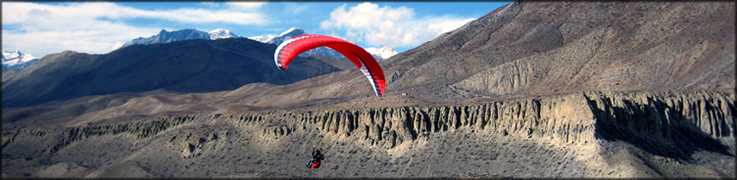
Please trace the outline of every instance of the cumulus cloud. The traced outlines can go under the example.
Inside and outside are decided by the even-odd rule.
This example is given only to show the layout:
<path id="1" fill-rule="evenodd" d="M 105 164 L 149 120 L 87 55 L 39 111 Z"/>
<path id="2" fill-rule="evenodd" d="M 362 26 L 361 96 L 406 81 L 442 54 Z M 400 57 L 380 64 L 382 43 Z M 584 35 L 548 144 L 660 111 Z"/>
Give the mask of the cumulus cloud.
<path id="1" fill-rule="evenodd" d="M 39 55 L 67 50 L 95 53 L 103 53 L 108 52 L 119 43 L 136 37 L 153 35 L 163 27 L 148 28 L 132 26 L 123 22 L 123 20 L 139 18 L 155 19 L 174 22 L 200 24 L 205 23 L 219 23 L 263 26 L 268 22 L 264 15 L 255 10 L 264 3 L 243 3 L 227 4 L 235 7 L 221 10 L 215 10 L 196 8 L 188 8 L 161 10 L 141 9 L 103 2 L 87 3 L 71 3 L 56 5 L 32 3 L 8 2 L 2 2 L 2 21 L 3 29 L 2 34 L 3 38 L 2 43 L 4 50 L 16 49 Z M 9 30 L 5 27 L 14 27 Z"/>
<path id="2" fill-rule="evenodd" d="M 366 51 L 373 55 L 381 57 L 383 59 L 387 59 L 397 54 L 398 52 L 393 49 L 386 47 L 377 48 L 375 47 L 369 47 L 364 49 L 366 50 Z"/>
<path id="3" fill-rule="evenodd" d="M 371 46 L 394 48 L 402 48 L 413 47 L 432 39 L 443 33 L 453 30 L 473 20 L 473 18 L 467 18 L 448 16 L 440 16 L 416 17 L 414 10 L 406 7 L 393 7 L 385 6 L 381 7 L 377 4 L 365 2 L 352 7 L 341 6 L 332 11 L 329 19 L 322 21 L 320 25 L 321 29 L 328 31 L 338 32 L 343 34 L 349 39 L 356 41 L 365 43 Z"/>

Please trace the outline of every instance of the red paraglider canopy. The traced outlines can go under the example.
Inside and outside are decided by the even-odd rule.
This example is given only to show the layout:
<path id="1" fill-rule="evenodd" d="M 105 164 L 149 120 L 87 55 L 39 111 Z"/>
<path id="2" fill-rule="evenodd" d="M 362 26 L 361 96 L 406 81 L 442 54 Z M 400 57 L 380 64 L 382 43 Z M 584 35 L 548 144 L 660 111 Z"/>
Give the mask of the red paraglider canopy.
<path id="1" fill-rule="evenodd" d="M 281 70 L 287 70 L 288 66 L 300 53 L 316 48 L 324 46 L 331 48 L 340 53 L 350 60 L 355 66 L 361 70 L 368 79 L 372 86 L 374 93 L 378 96 L 383 96 L 385 89 L 385 81 L 384 74 L 382 69 L 372 55 L 367 52 L 362 48 L 350 42 L 337 38 L 329 36 L 312 34 L 304 34 L 299 36 L 296 36 L 280 44 L 275 51 L 274 58 L 276 66 Z"/>

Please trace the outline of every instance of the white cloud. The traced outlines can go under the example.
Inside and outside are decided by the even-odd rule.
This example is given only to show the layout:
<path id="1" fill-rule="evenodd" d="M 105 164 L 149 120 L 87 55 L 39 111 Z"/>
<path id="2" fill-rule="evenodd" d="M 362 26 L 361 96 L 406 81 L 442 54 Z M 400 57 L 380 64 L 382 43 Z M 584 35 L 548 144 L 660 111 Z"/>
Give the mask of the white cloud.
<path id="1" fill-rule="evenodd" d="M 47 5 L 32 3 L 27 3 L 3 2 L 3 24 L 9 24 L 22 22 L 47 16 L 59 16 L 70 18 L 76 17 L 83 18 L 103 18 L 118 19 L 149 18 L 188 23 L 227 23 L 245 25 L 263 25 L 267 22 L 265 16 L 258 12 L 254 11 L 240 11 L 232 9 L 218 10 L 191 8 L 186 8 L 166 10 L 148 10 L 116 5 L 118 4 L 104 2 L 86 3 L 77 3 L 69 5 Z"/>
<path id="2" fill-rule="evenodd" d="M 373 55 L 381 57 L 383 59 L 387 59 L 394 55 L 396 55 L 398 52 L 391 48 L 385 47 L 378 48 L 374 47 L 365 48 L 366 51 Z"/>
<path id="3" fill-rule="evenodd" d="M 227 4 L 230 6 L 237 8 L 248 9 L 254 9 L 259 8 L 266 4 L 266 2 L 228 2 Z"/>
<path id="4" fill-rule="evenodd" d="M 162 10 L 158 9 L 151 10 L 122 6 L 112 3 L 101 2 L 89 3 L 71 3 L 60 5 L 39 4 L 35 3 L 2 2 L 2 21 L 4 29 L 2 31 L 2 44 L 4 50 L 11 50 L 15 49 L 41 55 L 66 50 L 70 50 L 93 53 L 105 53 L 110 51 L 117 43 L 141 36 L 149 36 L 158 32 L 162 27 L 149 28 L 145 27 L 137 27 L 126 24 L 121 20 L 140 18 L 155 19 L 175 22 L 200 24 L 205 23 L 219 23 L 262 26 L 267 24 L 266 17 L 256 10 L 262 5 L 250 5 L 250 10 L 244 10 L 239 2 L 239 8 L 232 8 L 220 10 L 215 10 L 196 8 L 186 8 Z M 6 26 L 13 26 L 13 29 L 5 29 Z"/>
<path id="5" fill-rule="evenodd" d="M 382 47 L 395 48 L 413 47 L 432 39 L 443 33 L 453 30 L 465 24 L 474 18 L 463 18 L 447 16 L 416 17 L 413 9 L 405 7 L 399 7 L 395 8 L 387 6 L 381 7 L 376 4 L 365 2 L 349 8 L 344 5 L 339 7 L 332 11 L 328 20 L 322 21 L 320 25 L 323 30 L 330 31 L 341 31 L 349 39 L 364 42 L 369 45 Z"/>

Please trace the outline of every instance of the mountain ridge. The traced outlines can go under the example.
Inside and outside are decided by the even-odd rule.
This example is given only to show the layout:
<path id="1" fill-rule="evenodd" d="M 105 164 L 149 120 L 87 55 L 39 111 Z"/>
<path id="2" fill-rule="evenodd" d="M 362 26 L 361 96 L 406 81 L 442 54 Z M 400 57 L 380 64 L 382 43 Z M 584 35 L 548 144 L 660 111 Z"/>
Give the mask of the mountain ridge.
<path id="1" fill-rule="evenodd" d="M 151 44 L 168 43 L 178 41 L 198 39 L 213 40 L 228 38 L 244 38 L 227 29 L 217 28 L 207 32 L 194 29 L 184 29 L 172 31 L 167 31 L 163 29 L 157 34 L 147 37 L 141 37 L 133 39 L 124 43 L 121 47 L 125 47 L 135 44 Z M 264 35 L 247 37 L 247 38 L 269 44 L 272 44 L 277 46 L 289 38 L 306 33 L 304 30 L 296 27 L 290 27 L 290 28 L 277 35 Z M 299 56 L 305 58 L 311 57 L 320 58 L 328 58 L 338 60 L 345 58 L 339 53 L 331 49 L 324 47 L 308 51 Z M 368 48 L 369 51 L 378 61 L 389 57 L 397 53 L 394 49 L 386 47 L 380 48 Z"/>
<path id="2" fill-rule="evenodd" d="M 274 46 L 243 38 L 228 38 L 216 40 L 192 40 L 178 41 L 165 44 L 133 45 L 119 49 L 107 54 L 93 55 L 68 51 L 44 57 L 40 63 L 36 63 L 23 72 L 11 75 L 4 72 L 3 87 L 3 106 L 23 106 L 50 101 L 90 95 L 120 92 L 139 92 L 163 88 L 167 90 L 179 92 L 197 92 L 234 89 L 246 83 L 263 82 L 281 84 L 297 81 L 308 77 L 338 70 L 338 69 L 321 61 L 298 61 L 299 68 L 285 72 L 281 72 L 274 68 L 272 59 Z M 36 91 L 26 91 L 22 89 L 36 89 Z"/>

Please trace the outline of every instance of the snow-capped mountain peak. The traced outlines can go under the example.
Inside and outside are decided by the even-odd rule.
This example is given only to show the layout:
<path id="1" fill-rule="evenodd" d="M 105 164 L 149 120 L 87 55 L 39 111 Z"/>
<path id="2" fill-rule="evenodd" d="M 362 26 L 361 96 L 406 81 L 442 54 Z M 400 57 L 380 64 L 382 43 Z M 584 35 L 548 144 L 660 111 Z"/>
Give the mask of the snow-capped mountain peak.
<path id="1" fill-rule="evenodd" d="M 267 34 L 265 35 L 251 36 L 247 38 L 254 40 L 264 43 L 267 43 L 273 39 L 279 36 L 271 34 Z"/>
<path id="2" fill-rule="evenodd" d="M 178 41 L 198 39 L 213 40 L 217 39 L 230 38 L 234 38 L 239 36 L 226 29 L 218 28 L 207 32 L 202 31 L 194 29 L 183 29 L 179 30 L 169 31 L 162 29 L 159 33 L 149 37 L 141 37 L 133 39 L 125 43 L 122 47 L 124 47 L 136 44 L 149 44 L 168 43 Z"/>
<path id="3" fill-rule="evenodd" d="M 17 50 L 14 51 L 3 51 L 2 56 L 3 54 L 2 60 L 2 64 L 5 66 L 13 66 L 22 64 L 38 59 L 30 54 L 27 54 Z"/>
<path id="4" fill-rule="evenodd" d="M 277 36 L 273 38 L 272 38 L 265 43 L 268 43 L 278 45 L 287 40 L 295 36 L 305 34 L 305 31 L 301 29 L 294 27 L 292 27 L 287 30 L 281 33 Z"/>
<path id="5" fill-rule="evenodd" d="M 233 33 L 230 30 L 219 28 L 215 29 L 214 29 L 208 32 L 211 40 L 219 39 L 230 38 L 238 37 L 237 35 Z"/>
<path id="6" fill-rule="evenodd" d="M 305 31 L 296 27 L 290 27 L 290 28 L 277 35 L 271 34 L 262 35 L 247 37 L 251 39 L 265 43 L 273 44 L 278 45 L 282 42 L 292 37 L 300 35 L 305 33 Z"/>
<path id="7" fill-rule="evenodd" d="M 219 39 L 240 37 L 227 29 L 217 28 L 207 32 L 191 29 L 185 29 L 170 31 L 162 29 L 159 33 L 149 37 L 142 37 L 136 38 L 123 44 L 122 47 L 129 46 L 135 44 L 148 44 L 167 43 L 177 41 L 196 39 L 214 40 Z M 250 37 L 248 38 L 265 43 L 272 44 L 277 46 L 283 42 L 293 37 L 307 33 L 303 30 L 296 27 L 291 27 L 278 35 L 270 34 Z M 344 58 L 341 54 L 331 49 L 325 47 L 321 47 L 304 53 L 300 56 L 305 57 L 316 56 L 338 58 Z M 385 59 L 397 53 L 394 49 L 383 47 L 385 48 L 367 48 L 367 51 L 375 56 L 379 60 Z"/>
<path id="8" fill-rule="evenodd" d="M 300 29 L 296 27 L 290 27 L 289 29 L 281 33 L 279 36 L 295 36 L 300 35 L 305 33 L 304 30 Z"/>

